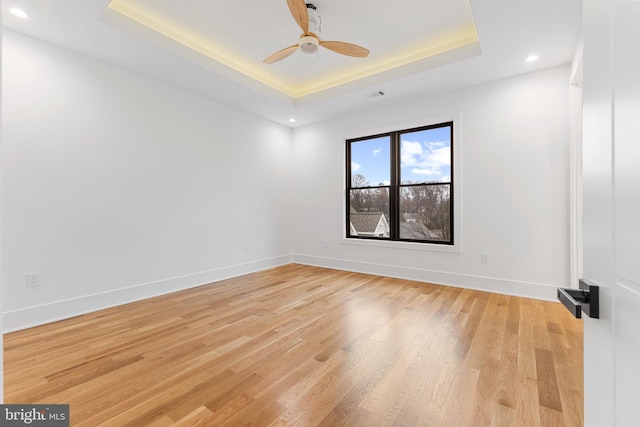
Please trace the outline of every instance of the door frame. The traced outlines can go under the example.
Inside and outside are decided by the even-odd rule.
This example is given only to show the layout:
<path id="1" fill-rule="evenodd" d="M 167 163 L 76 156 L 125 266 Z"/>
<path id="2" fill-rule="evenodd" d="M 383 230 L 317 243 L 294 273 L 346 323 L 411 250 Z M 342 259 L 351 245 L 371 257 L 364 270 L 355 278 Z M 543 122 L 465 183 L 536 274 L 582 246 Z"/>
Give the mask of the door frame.
<path id="1" fill-rule="evenodd" d="M 582 102 L 583 56 L 583 44 L 581 40 L 572 59 L 569 91 L 570 145 L 570 260 L 570 280 L 569 287 L 578 288 L 578 281 L 583 273 L 583 205 L 582 199 L 583 195 L 582 178 L 583 173 L 582 162 Z"/>

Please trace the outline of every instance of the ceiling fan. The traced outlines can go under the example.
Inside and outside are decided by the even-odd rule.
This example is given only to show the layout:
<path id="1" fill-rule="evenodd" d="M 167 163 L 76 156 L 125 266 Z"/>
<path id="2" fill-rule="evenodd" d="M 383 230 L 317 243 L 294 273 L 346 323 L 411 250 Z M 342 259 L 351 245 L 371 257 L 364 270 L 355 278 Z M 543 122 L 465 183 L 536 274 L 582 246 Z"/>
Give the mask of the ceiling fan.
<path id="1" fill-rule="evenodd" d="M 286 58 L 299 49 L 303 52 L 311 54 L 317 51 L 318 45 L 340 54 L 360 58 L 364 58 L 368 56 L 370 50 L 354 44 L 338 41 L 328 41 L 320 40 L 318 35 L 320 27 L 320 19 L 313 4 L 306 4 L 304 0 L 287 0 L 288 6 L 295 20 L 303 32 L 297 44 L 285 48 L 275 53 L 263 60 L 264 64 L 271 64 Z"/>

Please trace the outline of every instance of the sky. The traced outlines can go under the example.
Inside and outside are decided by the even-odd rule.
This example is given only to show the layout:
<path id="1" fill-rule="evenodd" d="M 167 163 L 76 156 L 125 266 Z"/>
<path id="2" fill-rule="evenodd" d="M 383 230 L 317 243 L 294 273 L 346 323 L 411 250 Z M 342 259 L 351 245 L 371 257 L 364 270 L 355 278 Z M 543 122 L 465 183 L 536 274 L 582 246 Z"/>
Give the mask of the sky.
<path id="1" fill-rule="evenodd" d="M 432 182 L 449 182 L 451 174 L 450 160 L 451 154 L 450 127 L 445 127 L 437 128 L 402 134 L 400 151 L 401 165 L 401 183 Z M 390 137 L 386 136 L 378 138 L 355 142 L 351 144 L 351 168 L 352 175 L 361 174 L 368 180 L 370 185 L 388 185 L 390 181 Z"/>

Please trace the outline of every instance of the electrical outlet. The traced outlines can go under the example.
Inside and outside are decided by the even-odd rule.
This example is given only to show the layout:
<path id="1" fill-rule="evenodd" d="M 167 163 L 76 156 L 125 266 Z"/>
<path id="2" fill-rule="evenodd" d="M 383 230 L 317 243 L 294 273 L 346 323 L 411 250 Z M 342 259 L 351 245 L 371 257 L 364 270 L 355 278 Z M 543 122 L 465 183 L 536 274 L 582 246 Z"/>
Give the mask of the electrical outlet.
<path id="1" fill-rule="evenodd" d="M 26 275 L 26 284 L 28 288 L 39 288 L 40 282 L 40 278 L 39 273 L 30 273 Z"/>
<path id="2" fill-rule="evenodd" d="M 489 254 L 487 253 L 481 253 L 480 256 L 480 260 L 482 264 L 488 264 L 489 262 Z"/>

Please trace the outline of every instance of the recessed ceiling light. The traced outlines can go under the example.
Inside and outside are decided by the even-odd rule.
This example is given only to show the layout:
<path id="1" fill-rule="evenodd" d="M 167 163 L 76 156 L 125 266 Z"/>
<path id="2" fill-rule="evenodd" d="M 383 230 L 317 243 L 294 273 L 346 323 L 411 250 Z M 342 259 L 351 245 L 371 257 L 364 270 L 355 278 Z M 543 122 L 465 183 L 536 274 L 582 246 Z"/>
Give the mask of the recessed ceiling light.
<path id="1" fill-rule="evenodd" d="M 17 8 L 10 8 L 9 11 L 11 14 L 17 17 L 25 19 L 30 17 L 29 16 L 24 10 Z"/>
<path id="2" fill-rule="evenodd" d="M 289 121 L 291 123 L 295 123 L 296 121 L 296 119 L 294 118 L 290 118 Z"/>
<path id="3" fill-rule="evenodd" d="M 538 60 L 538 56 L 536 55 L 531 55 L 527 57 L 525 61 L 528 62 L 533 62 L 537 60 Z"/>

